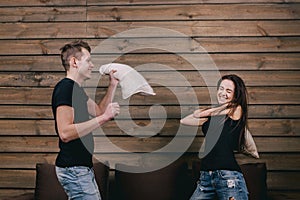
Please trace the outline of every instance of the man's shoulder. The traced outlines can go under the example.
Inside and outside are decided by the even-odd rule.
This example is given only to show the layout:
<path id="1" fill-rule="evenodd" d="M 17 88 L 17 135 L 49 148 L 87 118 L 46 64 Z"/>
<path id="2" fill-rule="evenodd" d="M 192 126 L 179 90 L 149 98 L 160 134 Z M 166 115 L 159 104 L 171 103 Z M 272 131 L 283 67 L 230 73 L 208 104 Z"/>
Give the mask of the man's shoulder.
<path id="1" fill-rule="evenodd" d="M 73 87 L 74 83 L 74 81 L 70 79 L 66 78 L 64 78 L 60 80 L 55 86 L 55 88 L 66 87 L 68 86 Z"/>

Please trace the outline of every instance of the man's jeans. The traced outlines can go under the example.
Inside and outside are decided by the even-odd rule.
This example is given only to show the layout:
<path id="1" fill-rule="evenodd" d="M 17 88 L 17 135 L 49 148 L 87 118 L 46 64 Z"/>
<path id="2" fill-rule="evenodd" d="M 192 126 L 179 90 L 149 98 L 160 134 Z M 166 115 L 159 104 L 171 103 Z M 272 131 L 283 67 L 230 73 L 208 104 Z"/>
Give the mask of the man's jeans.
<path id="1" fill-rule="evenodd" d="M 200 177 L 200 181 L 198 182 L 197 187 L 192 196 L 189 200 L 212 200 L 216 195 L 219 200 L 248 200 L 248 193 L 245 181 L 242 173 L 236 171 L 222 170 L 217 170 L 215 171 L 201 171 Z"/>
<path id="2" fill-rule="evenodd" d="M 93 169 L 83 166 L 78 166 L 62 168 L 56 166 L 56 174 L 60 183 L 62 185 L 70 200 L 101 200 L 101 198 L 97 184 L 95 178 Z"/>

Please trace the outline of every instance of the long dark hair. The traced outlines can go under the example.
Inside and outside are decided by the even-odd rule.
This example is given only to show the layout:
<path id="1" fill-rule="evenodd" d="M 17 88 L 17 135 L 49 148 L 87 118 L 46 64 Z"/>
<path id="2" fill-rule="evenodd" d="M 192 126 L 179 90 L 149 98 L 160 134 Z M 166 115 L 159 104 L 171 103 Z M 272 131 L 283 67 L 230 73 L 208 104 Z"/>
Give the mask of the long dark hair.
<path id="1" fill-rule="evenodd" d="M 248 95 L 246 87 L 244 81 L 238 76 L 234 74 L 229 74 L 231 75 L 225 75 L 218 81 L 217 85 L 217 89 L 219 89 L 220 85 L 223 80 L 231 80 L 234 84 L 235 85 L 234 94 L 232 101 L 229 103 L 228 108 L 230 108 L 230 113 L 234 112 L 238 106 L 241 106 L 242 110 L 242 115 L 238 122 L 237 126 L 241 126 L 241 132 L 239 140 L 239 151 L 244 142 L 245 128 L 247 127 L 248 115 Z"/>

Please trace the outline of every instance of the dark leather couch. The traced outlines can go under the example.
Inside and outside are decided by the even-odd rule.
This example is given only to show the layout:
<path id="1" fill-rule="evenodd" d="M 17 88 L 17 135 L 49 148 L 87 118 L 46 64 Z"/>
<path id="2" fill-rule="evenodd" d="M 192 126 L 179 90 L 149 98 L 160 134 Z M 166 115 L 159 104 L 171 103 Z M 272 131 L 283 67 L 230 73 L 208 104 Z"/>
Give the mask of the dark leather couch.
<path id="1" fill-rule="evenodd" d="M 103 200 L 158 200 L 187 200 L 193 192 L 199 176 L 200 162 L 198 161 L 192 163 L 192 170 L 188 169 L 187 163 L 181 162 L 176 162 L 162 169 L 156 171 L 145 173 L 130 173 L 123 170 L 117 170 L 126 167 L 133 167 L 120 164 L 116 165 L 115 175 L 113 179 L 109 181 L 109 167 L 101 163 L 94 163 L 94 169 L 96 178 Z M 29 200 L 33 199 L 50 200 L 66 200 L 67 196 L 60 185 L 56 177 L 54 165 L 48 164 L 39 164 L 36 165 L 36 185 L 34 194 L 26 194 L 21 196 L 10 198 L 16 200 Z M 267 199 L 267 187 L 266 180 L 267 172 L 265 163 L 253 163 L 240 165 L 244 175 L 249 192 L 249 200 L 263 200 Z"/>

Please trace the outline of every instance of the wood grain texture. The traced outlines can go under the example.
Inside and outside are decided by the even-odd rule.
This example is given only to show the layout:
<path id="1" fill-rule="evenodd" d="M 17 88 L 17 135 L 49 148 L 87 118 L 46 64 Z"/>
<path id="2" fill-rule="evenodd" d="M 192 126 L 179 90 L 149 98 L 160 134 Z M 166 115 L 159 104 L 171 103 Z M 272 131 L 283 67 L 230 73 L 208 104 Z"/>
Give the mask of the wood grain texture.
<path id="1" fill-rule="evenodd" d="M 299 105 L 254 105 L 249 107 L 249 118 L 270 119 L 283 119 L 288 118 L 297 119 L 300 113 Z M 2 112 L 0 114 L 0 119 L 4 120 L 9 119 L 53 119 L 53 116 L 51 106 L 7 106 L 3 105 L 5 106 L 0 106 Z M 182 117 L 192 113 L 196 109 L 200 107 L 198 105 L 184 106 L 170 106 L 152 106 L 152 119 L 165 119 L 165 113 L 167 113 L 168 119 L 181 119 Z M 120 114 L 117 119 L 122 119 L 126 120 L 131 119 L 149 119 L 149 112 L 150 106 L 131 106 L 121 105 Z M 131 116 L 128 116 L 128 111 Z"/>
<path id="2" fill-rule="evenodd" d="M 93 53 L 101 54 L 105 53 L 116 54 L 121 54 L 137 52 L 138 53 L 188 53 L 192 54 L 199 53 L 241 53 L 258 52 L 263 53 L 272 52 L 276 53 L 285 52 L 300 52 L 300 37 L 239 37 L 233 38 L 229 37 L 223 38 L 197 38 L 191 39 L 190 37 L 180 38 L 174 38 L 170 37 L 168 38 L 163 38 L 159 39 L 155 38 L 137 38 L 115 39 L 105 40 L 101 39 L 85 40 L 90 43 Z M 64 43 L 70 42 L 73 40 L 67 39 L 63 41 L 55 39 L 43 40 L 38 39 L 34 40 L 27 39 L 29 40 L 1 40 L 0 55 L 41 55 L 58 54 L 60 47 L 64 45 Z"/>
<path id="3" fill-rule="evenodd" d="M 64 22 L 34 23 L 18 22 L 4 23 L 0 24 L 0 37 L 3 39 L 17 39 L 60 38 L 108 38 L 114 36 L 119 33 L 125 32 L 129 29 L 136 29 L 148 27 L 156 27 L 161 29 L 162 31 L 167 29 L 178 32 L 190 37 L 226 37 L 224 36 L 231 37 L 254 36 L 258 37 L 273 36 L 298 36 L 300 23 L 299 21 L 289 20 L 281 20 L 277 21 L 269 20 L 254 20 L 252 21 L 178 21 L 164 22 L 166 21 L 158 22 L 98 22 Z M 137 32 L 136 35 L 132 34 L 129 37 L 141 37 L 142 35 Z"/>
<path id="4" fill-rule="evenodd" d="M 16 120 L 10 119 L 12 120 L 0 120 L 0 126 L 2 127 L 0 130 L 0 135 L 23 136 L 38 136 L 42 135 L 47 136 L 52 136 L 56 135 L 54 127 L 54 120 Z M 299 136 L 300 134 L 299 119 L 248 119 L 249 127 L 251 131 L 253 136 Z M 92 132 L 96 135 L 100 135 L 104 132 L 108 136 L 125 136 L 132 133 L 134 129 L 134 127 L 130 121 L 124 120 L 120 120 L 118 121 L 111 121 L 104 125 L 99 129 Z M 179 123 L 179 119 L 152 119 L 153 127 L 155 133 L 160 136 L 174 136 L 177 132 L 180 125 Z M 149 125 L 151 119 L 133 119 L 134 123 L 138 126 L 144 126 Z M 197 135 L 202 136 L 201 128 L 200 127 Z M 160 124 L 164 123 L 163 126 Z"/>
<path id="5" fill-rule="evenodd" d="M 162 148 L 174 139 L 171 137 L 156 137 L 146 138 L 142 137 L 113 137 L 109 138 L 105 137 L 95 137 L 95 153 L 118 153 L 139 152 L 143 153 L 148 152 L 153 152 Z M 39 152 L 43 153 L 50 152 L 58 152 L 58 137 L 50 137 L 42 136 L 38 137 L 20 136 L 13 137 L 3 136 L 2 135 L 0 143 L 0 148 L 4 152 Z M 294 152 L 299 153 L 300 149 L 299 144 L 300 140 L 299 137 L 257 137 L 255 139 L 257 146 L 259 152 L 275 152 L 279 153 L 286 152 L 292 153 Z M 188 144 L 192 142 L 190 147 L 188 148 L 187 152 L 192 152 L 197 153 L 199 150 L 203 141 L 203 137 L 194 138 L 186 136 L 188 137 L 176 137 L 174 143 L 178 145 Z M 175 146 L 162 153 L 181 153 L 179 150 L 179 146 Z"/>
<path id="6" fill-rule="evenodd" d="M 121 88 L 117 88 L 115 100 L 121 104 L 121 115 L 94 131 L 96 152 L 94 158 L 102 161 L 109 160 L 111 165 L 110 180 L 114 178 L 114 165 L 122 161 L 133 164 L 157 162 L 166 159 L 166 154 L 152 154 L 146 160 L 144 154 L 161 149 L 177 138 L 180 144 L 189 144 L 180 159 L 187 162 L 190 170 L 193 161 L 199 160 L 198 152 L 203 140 L 202 128 L 180 126 L 179 120 L 195 110 L 215 103 L 216 82 L 221 75 L 234 73 L 244 79 L 249 92 L 249 127 L 257 144 L 260 156 L 258 160 L 242 154 L 235 153 L 239 164 L 247 163 L 266 162 L 268 172 L 268 195 L 270 200 L 300 199 L 299 185 L 300 157 L 299 139 L 300 129 L 299 89 L 300 71 L 300 0 L 152 0 L 100 0 L 26 0 L 1 0 L 0 5 L 0 159 L 0 199 L 23 197 L 33 195 L 35 184 L 35 163 L 54 163 L 58 150 L 58 137 L 55 132 L 50 100 L 53 88 L 65 75 L 59 56 L 59 50 L 65 43 L 78 39 L 83 39 L 91 45 L 93 62 L 95 66 L 92 78 L 84 86 L 89 96 L 98 100 L 102 98 L 109 83 L 108 75 L 100 78 L 98 71 L 100 65 L 112 62 L 128 64 L 140 72 L 152 86 L 157 95 L 148 97 L 136 95 L 126 101 L 121 98 Z M 179 151 L 179 148 L 173 148 L 169 154 Z M 142 152 L 137 154 L 133 157 L 133 152 Z M 120 149 L 113 148 L 112 143 Z"/>
<path id="7" fill-rule="evenodd" d="M 216 103 L 216 99 L 214 99 L 214 91 L 217 91 L 215 87 L 211 88 L 211 92 L 209 92 L 208 88 L 202 87 L 194 87 L 192 90 L 188 87 L 153 87 L 156 94 L 155 96 L 146 97 L 141 95 L 135 95 L 130 97 L 130 105 L 151 105 L 155 104 L 174 105 L 174 104 L 187 105 L 193 102 L 188 98 L 179 98 L 183 96 L 193 98 L 197 98 L 198 104 L 207 104 Z M 51 100 L 53 88 L 23 87 L 0 87 L 0 104 L 7 105 L 51 105 Z M 248 87 L 249 104 L 253 105 L 258 104 L 291 104 L 298 105 L 300 98 L 300 91 L 299 87 L 291 86 L 285 87 Z M 106 90 L 105 88 L 86 88 L 86 91 L 89 96 L 97 101 L 101 100 L 105 94 Z M 115 99 L 121 104 L 128 104 L 127 100 L 122 100 L 122 89 L 119 87 L 116 92 Z M 162 102 L 162 94 L 166 98 Z M 211 96 L 214 101 L 211 101 Z"/>
<path id="8" fill-rule="evenodd" d="M 186 87 L 190 86 L 197 87 L 214 87 L 222 75 L 234 73 L 242 78 L 248 87 L 255 86 L 260 86 L 262 85 L 266 87 L 275 86 L 299 86 L 300 71 L 224 71 L 187 71 L 177 72 L 176 70 L 164 71 L 158 71 L 141 72 L 140 74 L 146 79 L 151 86 L 156 87 L 160 86 L 169 87 Z M 54 87 L 60 80 L 64 78 L 64 72 L 26 72 L 22 73 L 14 72 L 0 72 L 0 78 L 1 80 L 0 87 Z M 107 87 L 109 83 L 109 76 L 100 76 L 99 72 L 92 73 L 91 79 L 85 82 L 84 87 Z"/>
<path id="9" fill-rule="evenodd" d="M 108 6 L 94 6 L 88 7 L 87 14 L 87 21 L 95 21 L 100 19 L 103 21 L 111 21 L 138 20 L 142 21 L 157 20 L 197 20 L 226 19 L 226 20 L 241 19 L 298 19 L 300 6 L 299 4 L 222 4 L 220 5 L 187 5 L 183 6 L 179 5 L 157 5 L 144 7 L 142 6 L 116 6 L 112 7 Z"/>
<path id="10" fill-rule="evenodd" d="M 241 54 L 237 53 L 230 53 L 226 54 L 211 54 L 207 55 L 195 54 L 196 55 L 188 54 L 126 54 L 117 56 L 111 55 L 98 55 L 92 54 L 92 58 L 96 69 L 100 68 L 100 63 L 107 63 L 114 62 L 127 64 L 141 71 L 145 71 L 148 69 L 142 68 L 137 68 L 141 65 L 152 63 L 155 61 L 155 63 L 167 66 L 176 71 L 194 71 L 196 68 L 189 62 L 201 64 L 201 69 L 206 70 L 214 70 L 207 65 L 212 62 L 214 62 L 219 70 L 257 71 L 274 70 L 278 71 L 282 70 L 295 71 L 299 71 L 300 61 L 300 53 L 245 53 Z M 0 71 L 3 72 L 9 71 L 24 72 L 37 72 L 41 71 L 46 72 L 63 72 L 64 70 L 61 64 L 59 55 L 37 56 L 1 56 L 0 65 Z M 208 61 L 209 57 L 213 61 Z M 157 72 L 160 68 L 156 67 Z"/>

